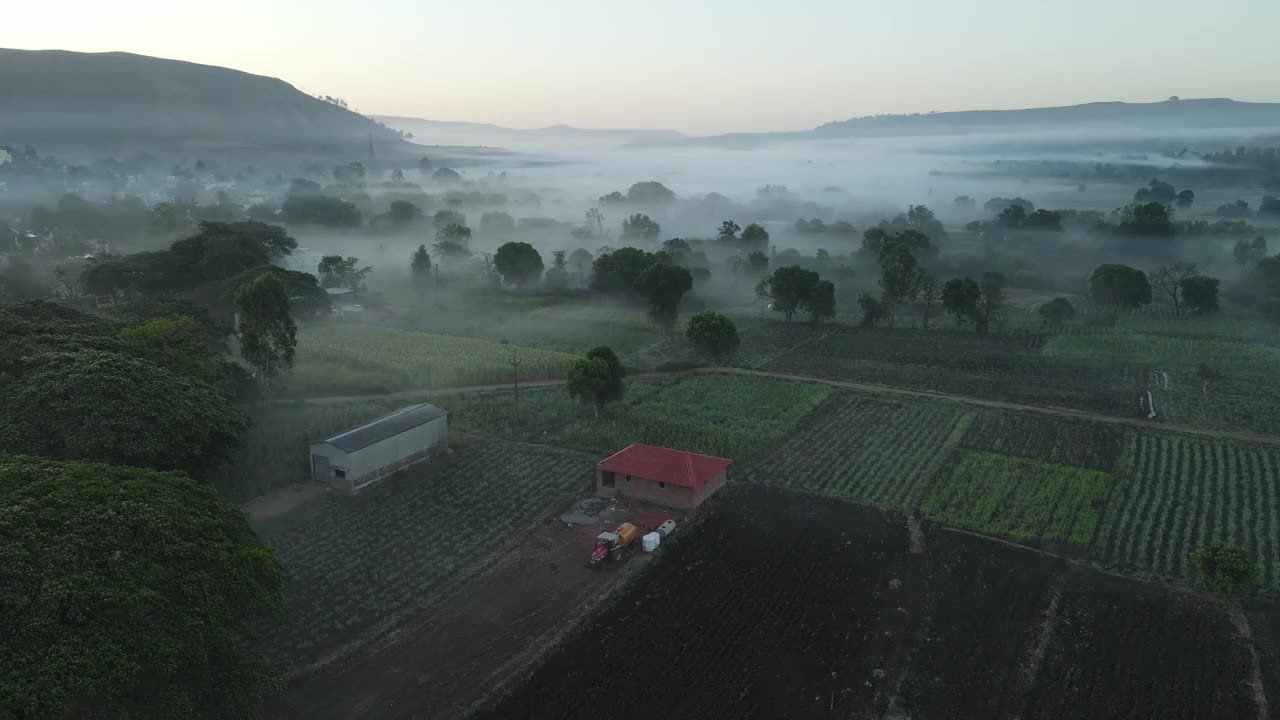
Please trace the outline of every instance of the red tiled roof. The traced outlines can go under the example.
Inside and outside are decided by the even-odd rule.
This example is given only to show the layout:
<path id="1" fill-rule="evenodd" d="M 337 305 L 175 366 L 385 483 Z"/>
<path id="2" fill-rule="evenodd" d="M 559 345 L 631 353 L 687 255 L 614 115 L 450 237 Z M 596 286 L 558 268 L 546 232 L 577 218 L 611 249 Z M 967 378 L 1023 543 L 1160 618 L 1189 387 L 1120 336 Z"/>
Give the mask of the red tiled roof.
<path id="1" fill-rule="evenodd" d="M 604 471 L 672 484 L 695 489 L 699 487 L 730 465 L 732 461 L 727 459 L 672 449 L 640 444 L 633 444 L 600 462 L 598 466 Z"/>

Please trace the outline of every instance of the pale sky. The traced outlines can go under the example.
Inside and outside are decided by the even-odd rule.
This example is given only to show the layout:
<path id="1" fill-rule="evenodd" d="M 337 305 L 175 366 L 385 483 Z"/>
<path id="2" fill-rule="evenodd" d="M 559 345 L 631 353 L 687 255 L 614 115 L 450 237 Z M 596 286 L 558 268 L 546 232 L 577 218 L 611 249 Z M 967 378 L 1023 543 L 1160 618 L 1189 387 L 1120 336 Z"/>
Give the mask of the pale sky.
<path id="1" fill-rule="evenodd" d="M 584 127 L 668 128 L 693 133 L 806 129 L 825 122 L 868 114 L 1061 105 L 1098 100 L 1154 101 L 1172 95 L 1280 102 L 1279 0 L 647 0 L 643 2 L 546 0 L 361 0 L 223 0 L 201 3 L 179 0 L 12 0 L 0 21 L 0 47 L 130 52 L 218 65 L 282 78 L 306 92 L 341 96 L 360 112 L 534 127 L 563 123 Z"/>

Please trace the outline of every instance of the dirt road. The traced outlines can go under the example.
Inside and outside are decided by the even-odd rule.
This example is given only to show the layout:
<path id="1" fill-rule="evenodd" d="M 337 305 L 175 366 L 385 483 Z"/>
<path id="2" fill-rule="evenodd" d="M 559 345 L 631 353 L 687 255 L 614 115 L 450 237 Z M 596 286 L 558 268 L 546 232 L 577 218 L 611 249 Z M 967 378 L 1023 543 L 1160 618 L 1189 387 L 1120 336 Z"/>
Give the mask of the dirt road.
<path id="1" fill-rule="evenodd" d="M 291 682 L 280 697 L 263 710 L 262 716 L 275 720 L 353 720 L 360 717 L 382 720 L 444 720 L 468 716 L 473 709 L 524 676 L 522 672 L 559 641 L 561 634 L 569 630 L 650 561 L 649 556 L 636 556 L 620 566 L 588 567 L 589 542 L 583 542 L 583 532 L 593 536 L 595 528 L 568 528 L 551 516 L 530 531 L 526 542 L 514 543 L 479 572 L 451 582 L 452 588 L 437 602 L 419 612 L 371 646 Z"/>
<path id="2" fill-rule="evenodd" d="M 1053 406 L 1029 405 L 954 394 L 915 390 L 884 385 L 835 380 L 777 372 L 728 367 L 711 367 L 674 372 L 638 374 L 630 377 L 637 379 L 658 379 L 685 375 L 708 374 L 737 374 L 819 384 L 873 394 L 951 401 L 972 406 L 1075 418 L 1097 422 L 1236 441 L 1280 446 L 1280 436 L 1271 436 L 1177 425 L 1138 418 L 1116 417 L 1089 411 Z M 306 402 L 327 403 L 402 397 L 411 398 L 425 395 L 444 396 L 478 391 L 510 389 L 509 384 L 430 390 L 420 389 L 380 395 L 309 398 Z M 564 385 L 565 380 L 546 380 L 520 384 L 524 388 Z"/>

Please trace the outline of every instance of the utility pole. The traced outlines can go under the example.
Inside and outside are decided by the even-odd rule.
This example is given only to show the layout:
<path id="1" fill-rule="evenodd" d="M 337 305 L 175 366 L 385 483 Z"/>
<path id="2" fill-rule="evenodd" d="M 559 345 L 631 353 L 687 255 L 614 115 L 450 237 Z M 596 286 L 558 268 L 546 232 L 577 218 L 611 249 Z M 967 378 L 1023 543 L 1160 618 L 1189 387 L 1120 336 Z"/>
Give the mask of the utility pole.
<path id="1" fill-rule="evenodd" d="M 513 388 L 514 402 L 517 413 L 518 411 L 518 369 L 523 360 L 519 355 L 517 350 L 513 350 L 511 360 L 507 362 L 513 367 Z"/>
<path id="2" fill-rule="evenodd" d="M 438 293 L 440 281 L 439 274 L 439 259 L 438 257 L 434 269 L 433 298 L 433 304 L 435 307 L 439 307 L 438 297 Z"/>

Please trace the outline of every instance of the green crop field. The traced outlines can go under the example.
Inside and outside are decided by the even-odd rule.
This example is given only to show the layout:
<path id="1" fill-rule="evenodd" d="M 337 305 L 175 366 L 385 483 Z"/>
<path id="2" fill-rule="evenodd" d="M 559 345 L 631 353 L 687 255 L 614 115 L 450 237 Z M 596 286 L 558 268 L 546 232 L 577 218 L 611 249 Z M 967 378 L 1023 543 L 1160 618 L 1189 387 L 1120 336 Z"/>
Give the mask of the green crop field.
<path id="1" fill-rule="evenodd" d="M 613 452 L 634 442 L 653 444 L 726 457 L 740 462 L 778 441 L 832 393 L 826 386 L 765 378 L 728 375 L 691 375 L 652 381 L 627 381 L 624 400 L 607 405 L 598 419 L 590 406 L 570 397 L 564 387 L 546 387 L 520 391 L 518 403 L 511 391 L 492 391 L 440 398 L 440 405 L 451 412 L 451 426 L 476 433 L 604 453 Z"/>
<path id="2" fill-rule="evenodd" d="M 1264 586 L 1271 594 L 1280 591 L 1280 449 L 1251 446 L 1168 435 L 1142 435 L 1136 442 L 1131 477 L 1119 487 L 1120 498 L 1112 502 L 1094 549 L 1094 557 L 1113 570 L 1125 573 L 1187 581 L 1196 579 L 1188 553 L 1216 539 L 1241 545 L 1264 567 Z"/>
<path id="3" fill-rule="evenodd" d="M 239 445 L 225 463 L 211 471 L 206 478 L 231 502 L 242 502 L 294 483 L 309 480 L 307 443 L 359 425 L 410 403 L 407 399 L 380 400 L 374 399 L 327 404 L 292 402 L 275 403 L 252 415 L 250 429 L 241 436 Z"/>
<path id="4" fill-rule="evenodd" d="M 595 457 L 563 450 L 490 440 L 470 444 L 437 464 L 415 468 L 380 482 L 356 497 L 333 497 L 259 524 L 257 529 L 285 566 L 287 619 L 262 627 L 258 632 L 276 660 L 297 662 L 313 658 L 420 603 L 469 560 L 496 547 L 588 481 Z"/>
<path id="5" fill-rule="evenodd" d="M 1117 468 L 1125 442 L 1124 433 L 1116 428 L 1100 424 L 1055 417 L 988 411 L 978 412 L 961 445 L 967 449 L 1038 460 L 1055 464 L 1076 466 L 1111 472 Z"/>
<path id="6" fill-rule="evenodd" d="M 753 463 L 746 475 L 751 481 L 817 492 L 908 509 L 915 507 L 965 431 L 970 418 L 960 406 L 942 403 L 885 401 L 852 395 L 843 395 L 832 400 L 818 415 L 795 431 L 779 449 L 760 462 Z"/>
<path id="7" fill-rule="evenodd" d="M 567 353 L 511 345 L 496 341 L 425 333 L 352 323 L 322 322 L 301 325 L 298 334 L 297 361 L 294 370 L 279 381 L 282 391 L 295 396 L 331 396 L 377 394 L 407 389 L 425 389 L 506 383 L 512 380 L 511 361 L 514 353 L 521 361 L 519 368 L 520 377 L 527 380 L 563 378 L 576 356 Z"/>
<path id="8" fill-rule="evenodd" d="M 921 516 L 933 521 L 1018 542 L 1039 544 L 1066 543 L 1082 551 L 1088 547 L 1105 506 L 1113 480 L 1107 473 L 988 453 L 967 452 L 962 454 L 947 476 L 937 482 L 920 507 Z"/>
<path id="9" fill-rule="evenodd" d="M 1280 348 L 1255 343 L 1229 339 L 1163 336 L 1149 333 L 1127 332 L 1115 332 L 1102 334 L 1074 334 L 1053 336 L 1044 346 L 1044 354 L 1049 357 L 1068 359 L 1090 359 L 1156 367 L 1196 367 L 1203 363 L 1221 371 L 1270 372 L 1280 366 Z"/>
<path id="10" fill-rule="evenodd" d="M 824 336 L 832 328 L 801 322 L 786 323 L 775 320 L 763 320 L 747 317 L 734 317 L 740 341 L 739 349 L 725 357 L 715 360 L 714 364 L 727 367 L 760 368 L 765 366 L 776 357 L 798 346 L 803 346 Z M 656 368 L 667 362 L 700 362 L 711 365 L 713 360 L 699 356 L 683 334 L 677 334 L 644 348 L 637 356 L 636 365 L 645 368 Z"/>

